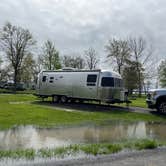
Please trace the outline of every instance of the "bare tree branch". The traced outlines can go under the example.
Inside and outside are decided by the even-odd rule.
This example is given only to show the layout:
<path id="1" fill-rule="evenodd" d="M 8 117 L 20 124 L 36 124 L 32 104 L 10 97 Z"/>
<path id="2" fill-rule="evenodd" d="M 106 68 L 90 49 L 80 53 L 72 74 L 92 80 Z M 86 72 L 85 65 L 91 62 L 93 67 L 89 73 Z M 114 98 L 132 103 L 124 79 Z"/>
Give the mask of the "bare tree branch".
<path id="1" fill-rule="evenodd" d="M 107 58 L 115 61 L 117 65 L 118 71 L 121 75 L 122 71 L 122 67 L 124 66 L 125 62 L 130 56 L 130 49 L 128 45 L 128 42 L 124 40 L 120 40 L 112 39 L 113 40 L 109 40 L 108 45 L 105 46 L 106 50 L 108 53 Z"/>
<path id="2" fill-rule="evenodd" d="M 96 68 L 99 62 L 99 60 L 97 56 L 97 52 L 94 50 L 96 49 L 90 48 L 89 49 L 84 51 L 86 59 L 85 60 L 88 68 L 91 70 Z"/>

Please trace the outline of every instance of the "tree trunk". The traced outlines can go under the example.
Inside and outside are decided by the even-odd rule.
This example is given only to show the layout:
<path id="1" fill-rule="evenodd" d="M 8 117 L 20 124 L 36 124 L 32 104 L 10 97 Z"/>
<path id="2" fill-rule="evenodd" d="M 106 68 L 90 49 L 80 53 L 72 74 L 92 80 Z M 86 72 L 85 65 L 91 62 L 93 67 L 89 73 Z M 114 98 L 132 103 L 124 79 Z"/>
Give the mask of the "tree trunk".
<path id="1" fill-rule="evenodd" d="M 121 73 L 121 66 L 118 66 L 118 71 L 120 75 Z"/>
<path id="2" fill-rule="evenodd" d="M 18 71 L 16 67 L 14 70 L 14 90 L 13 88 L 14 92 L 16 92 L 17 83 Z"/>
<path id="3" fill-rule="evenodd" d="M 141 74 L 139 69 L 138 68 L 139 72 L 138 70 L 139 74 L 138 72 L 138 78 L 139 90 L 139 97 L 143 96 L 142 95 L 141 91 L 142 93 L 142 87 L 141 78 Z"/>

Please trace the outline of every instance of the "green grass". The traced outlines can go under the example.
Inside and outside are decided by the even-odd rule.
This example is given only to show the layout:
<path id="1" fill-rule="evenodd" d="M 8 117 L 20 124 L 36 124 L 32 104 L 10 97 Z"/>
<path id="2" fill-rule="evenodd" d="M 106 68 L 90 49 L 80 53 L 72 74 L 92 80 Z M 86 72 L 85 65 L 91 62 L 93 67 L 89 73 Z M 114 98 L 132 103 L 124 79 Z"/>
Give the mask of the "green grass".
<path id="1" fill-rule="evenodd" d="M 144 114 L 128 112 L 129 111 L 113 111 L 115 110 L 109 111 L 103 111 L 105 110 L 97 111 L 93 110 L 85 111 L 72 112 L 68 112 L 61 110 L 56 109 L 52 106 L 47 106 L 43 105 L 42 106 L 40 102 L 33 102 L 38 99 L 36 97 L 32 95 L 18 94 L 1 94 L 0 97 L 0 129 L 7 129 L 17 125 L 34 125 L 44 127 L 52 127 L 62 125 L 76 124 L 87 123 L 101 123 L 107 121 L 117 120 L 128 121 L 149 121 L 162 122 L 166 122 L 166 117 L 161 115 Z"/>
<path id="2" fill-rule="evenodd" d="M 18 159 L 22 158 L 32 160 L 36 157 L 43 158 L 52 158 L 56 157 L 63 158 L 68 155 L 73 156 L 77 155 L 79 152 L 83 152 L 85 154 L 90 155 L 94 155 L 94 156 L 98 155 L 102 155 L 111 154 L 119 152 L 124 149 L 134 150 L 153 149 L 159 147 L 157 146 L 166 145 L 155 141 L 155 140 L 142 139 L 140 140 L 130 140 L 130 144 L 129 142 L 123 142 L 111 144 L 112 143 L 93 144 L 73 145 L 72 145 L 65 147 L 61 147 L 54 149 L 41 149 L 37 150 L 31 149 L 19 150 L 5 150 L 7 151 L 0 150 L 0 159 L 7 158 L 11 158 Z"/>
<path id="3" fill-rule="evenodd" d="M 136 97 L 132 98 L 134 97 L 129 97 L 129 100 L 132 102 L 128 105 L 134 107 L 138 107 L 147 108 L 146 99 L 146 97 L 144 96 L 140 97 Z M 118 104 L 121 106 L 126 106 L 126 104 L 124 103 L 122 104 Z M 117 103 L 116 105 L 118 105 Z"/>
<path id="4" fill-rule="evenodd" d="M 13 90 L 5 89 L 0 88 L 0 93 L 4 93 L 13 94 L 13 93 L 20 94 L 31 94 L 35 93 L 35 90 L 26 89 L 28 90 L 18 91 L 14 92 Z"/>
<path id="5" fill-rule="evenodd" d="M 160 142 L 154 141 L 156 140 L 144 139 L 139 139 L 137 140 L 137 139 L 135 140 L 125 141 L 123 145 L 123 148 L 134 149 L 138 150 L 149 149 L 153 149 L 158 147 L 159 146 L 166 145 L 166 143 L 162 142 L 158 141 Z"/>
<path id="6" fill-rule="evenodd" d="M 122 150 L 122 146 L 119 144 L 111 144 L 107 143 L 109 144 L 93 144 L 81 146 L 78 148 L 86 154 L 91 154 L 97 156 L 95 155 L 109 154 L 116 153 Z"/>
<path id="7" fill-rule="evenodd" d="M 34 149 L 28 149 L 24 150 L 9 150 L 3 151 L 5 150 L 0 150 L 0 156 L 1 160 L 3 158 L 12 158 L 17 159 L 21 158 L 32 159 L 30 160 L 35 159 L 33 158 L 37 155 L 36 154 Z"/>
<path id="8" fill-rule="evenodd" d="M 130 106 L 137 107 L 147 108 L 146 99 L 146 97 L 144 96 L 142 97 L 138 97 L 134 99 L 133 98 L 129 98 L 129 100 L 131 100 L 132 104 L 131 102 Z"/>

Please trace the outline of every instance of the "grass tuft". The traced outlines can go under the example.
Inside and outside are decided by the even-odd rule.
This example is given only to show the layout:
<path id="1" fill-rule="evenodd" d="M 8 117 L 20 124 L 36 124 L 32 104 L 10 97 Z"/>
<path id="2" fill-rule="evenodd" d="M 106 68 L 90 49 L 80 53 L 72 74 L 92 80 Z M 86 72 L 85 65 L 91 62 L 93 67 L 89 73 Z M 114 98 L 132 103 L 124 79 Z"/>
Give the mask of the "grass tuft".
<path id="1" fill-rule="evenodd" d="M 35 155 L 36 157 L 35 150 L 33 149 L 28 149 L 24 150 L 5 150 L 7 151 L 0 150 L 0 156 L 1 160 L 3 158 L 15 158 L 13 159 L 23 158 L 31 160 L 34 159 Z"/>
<path id="2" fill-rule="evenodd" d="M 142 139 L 144 140 L 141 140 L 135 143 L 135 145 L 136 149 L 140 150 L 145 149 L 152 149 L 157 148 L 158 145 L 156 141 L 154 140 Z"/>

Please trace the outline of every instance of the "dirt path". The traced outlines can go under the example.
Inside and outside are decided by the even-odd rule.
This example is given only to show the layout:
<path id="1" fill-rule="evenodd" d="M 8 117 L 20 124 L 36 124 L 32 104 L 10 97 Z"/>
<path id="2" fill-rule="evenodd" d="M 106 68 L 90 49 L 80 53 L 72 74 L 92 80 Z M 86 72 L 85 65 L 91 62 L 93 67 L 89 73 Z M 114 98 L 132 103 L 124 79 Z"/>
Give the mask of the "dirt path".
<path id="1" fill-rule="evenodd" d="M 154 109 L 154 110 L 146 108 L 136 107 L 126 107 L 110 105 L 90 104 L 92 103 L 65 103 L 67 104 L 56 103 L 54 104 L 50 102 L 39 102 L 40 104 L 44 106 L 49 107 L 56 109 L 64 109 L 62 110 L 72 112 L 77 111 L 81 111 L 96 112 L 100 111 L 105 112 L 115 110 L 135 112 L 148 114 L 150 113 L 154 113 L 154 114 L 158 112 Z"/>

